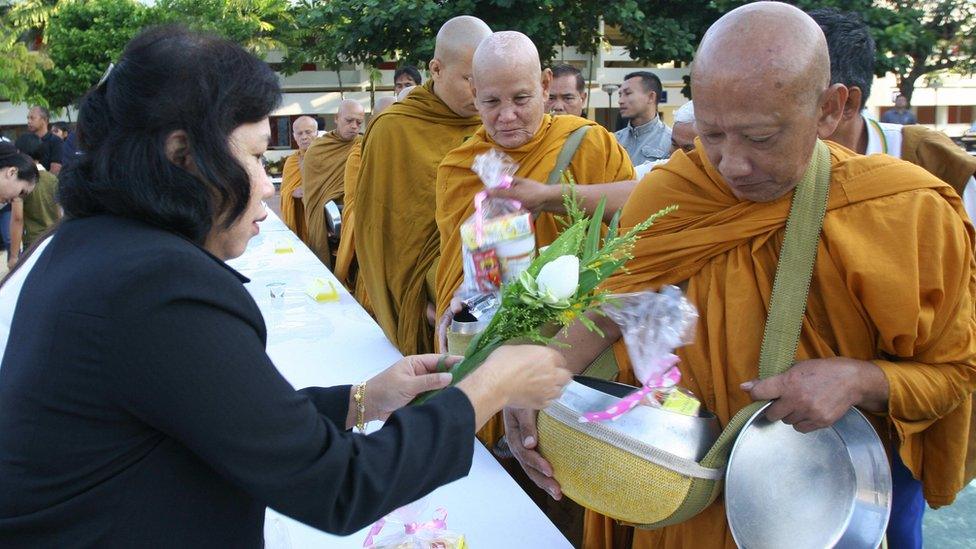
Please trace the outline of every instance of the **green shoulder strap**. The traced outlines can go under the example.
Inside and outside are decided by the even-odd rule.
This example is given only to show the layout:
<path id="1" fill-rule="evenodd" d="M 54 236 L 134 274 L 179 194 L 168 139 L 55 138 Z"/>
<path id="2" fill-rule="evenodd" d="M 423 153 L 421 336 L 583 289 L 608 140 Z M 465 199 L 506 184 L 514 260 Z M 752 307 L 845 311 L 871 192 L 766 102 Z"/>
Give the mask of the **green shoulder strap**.
<path id="1" fill-rule="evenodd" d="M 552 185 L 559 183 L 563 173 L 570 163 L 580 145 L 582 140 L 590 126 L 586 125 L 579 128 L 573 131 L 564 143 L 557 157 L 555 166 L 549 175 L 545 184 Z"/>
<path id="2" fill-rule="evenodd" d="M 829 148 L 818 139 L 811 163 L 794 193 L 786 225 L 784 240 L 777 266 L 760 354 L 759 374 L 763 379 L 785 372 L 794 363 L 819 240 L 827 204 L 831 166 Z M 725 466 L 733 442 L 748 419 L 767 402 L 762 401 L 753 403 L 739 411 L 732 419 L 701 463 L 704 467 L 721 468 Z"/>

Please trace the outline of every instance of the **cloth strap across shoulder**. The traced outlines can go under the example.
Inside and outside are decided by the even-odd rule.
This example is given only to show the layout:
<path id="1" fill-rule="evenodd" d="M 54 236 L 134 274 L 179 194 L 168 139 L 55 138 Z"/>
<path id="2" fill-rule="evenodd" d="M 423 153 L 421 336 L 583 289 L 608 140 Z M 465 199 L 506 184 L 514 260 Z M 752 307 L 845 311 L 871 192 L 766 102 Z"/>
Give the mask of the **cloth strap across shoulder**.
<path id="1" fill-rule="evenodd" d="M 575 129 L 569 136 L 564 143 L 557 157 L 555 166 L 549 175 L 545 184 L 552 185 L 559 183 L 563 173 L 570 164 L 584 137 L 590 126 L 588 125 Z"/>

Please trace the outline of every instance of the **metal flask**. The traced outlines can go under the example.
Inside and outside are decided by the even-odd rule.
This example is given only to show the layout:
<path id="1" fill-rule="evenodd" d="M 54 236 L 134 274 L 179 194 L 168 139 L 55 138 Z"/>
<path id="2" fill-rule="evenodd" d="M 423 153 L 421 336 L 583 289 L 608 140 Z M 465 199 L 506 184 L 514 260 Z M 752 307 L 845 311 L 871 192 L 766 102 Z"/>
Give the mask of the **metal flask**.
<path id="1" fill-rule="evenodd" d="M 738 546 L 746 549 L 787 548 L 795 549 L 835 547 L 840 548 L 875 548 L 881 544 L 890 515 L 892 483 L 889 462 L 881 441 L 871 424 L 858 410 L 852 408 L 833 426 L 805 434 L 780 421 L 770 422 L 765 416 L 768 404 L 751 417 L 739 435 L 731 452 L 726 474 L 725 495 L 726 511 L 731 531 Z"/>

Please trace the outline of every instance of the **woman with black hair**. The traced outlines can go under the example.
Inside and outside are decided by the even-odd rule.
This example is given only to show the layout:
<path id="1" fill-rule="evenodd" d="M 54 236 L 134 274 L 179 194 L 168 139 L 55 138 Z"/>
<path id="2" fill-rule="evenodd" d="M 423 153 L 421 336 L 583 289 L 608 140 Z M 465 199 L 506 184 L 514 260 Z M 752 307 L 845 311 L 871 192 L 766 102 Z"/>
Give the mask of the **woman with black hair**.
<path id="1" fill-rule="evenodd" d="M 6 141 L 0 141 L 0 202 L 8 203 L 17 198 L 22 198 L 31 192 L 38 179 L 38 170 L 33 160 L 19 151 L 13 144 Z"/>
<path id="2" fill-rule="evenodd" d="M 51 237 L 42 241 L 0 288 L 0 307 L 14 308 L 0 370 L 0 547 L 88 546 L 261 547 L 265 506 L 332 533 L 350 534 L 394 509 L 464 475 L 470 470 L 474 431 L 504 406 L 541 408 L 558 395 L 569 378 L 556 353 L 537 347 L 503 347 L 472 375 L 421 406 L 399 409 L 422 391 L 446 386 L 445 374 L 436 373 L 437 356 L 407 357 L 357 387 L 292 389 L 265 354 L 266 329 L 259 310 L 243 286 L 245 279 L 222 262 L 240 255 L 266 215 L 261 200 L 274 192 L 260 160 L 270 137 L 268 117 L 280 99 L 279 81 L 267 65 L 225 40 L 170 27 L 147 31 L 132 41 L 109 76 L 82 101 L 77 131 L 85 155 L 63 174 L 59 195 L 66 218 Z M 371 419 L 388 419 L 382 429 L 368 437 L 348 430 Z"/>

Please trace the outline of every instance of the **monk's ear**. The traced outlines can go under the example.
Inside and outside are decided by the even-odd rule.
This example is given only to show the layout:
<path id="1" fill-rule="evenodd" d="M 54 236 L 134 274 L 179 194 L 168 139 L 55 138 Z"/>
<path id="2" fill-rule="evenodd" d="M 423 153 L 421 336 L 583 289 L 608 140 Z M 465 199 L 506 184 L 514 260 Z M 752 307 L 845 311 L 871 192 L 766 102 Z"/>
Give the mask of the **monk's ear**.
<path id="1" fill-rule="evenodd" d="M 542 72 L 542 76 L 541 80 L 543 97 L 548 98 L 551 85 L 553 78 L 553 74 L 550 68 L 545 68 Z"/>
<path id="2" fill-rule="evenodd" d="M 822 93 L 819 105 L 817 125 L 819 137 L 823 139 L 832 136 L 843 117 L 848 95 L 848 90 L 843 84 L 834 84 Z"/>
<path id="3" fill-rule="evenodd" d="M 860 116 L 862 99 L 863 95 L 862 90 L 856 86 L 848 87 L 848 96 L 844 105 L 843 120 L 848 121 L 856 117 Z"/>
<path id="4" fill-rule="evenodd" d="M 174 164 L 188 171 L 194 172 L 196 168 L 192 158 L 190 145 L 187 133 L 183 130 L 175 130 L 169 134 L 166 138 L 164 146 L 167 159 Z"/>
<path id="5" fill-rule="evenodd" d="M 440 79 L 443 66 L 440 60 L 436 58 L 432 58 L 428 65 L 428 68 L 432 79 L 436 82 Z"/>

